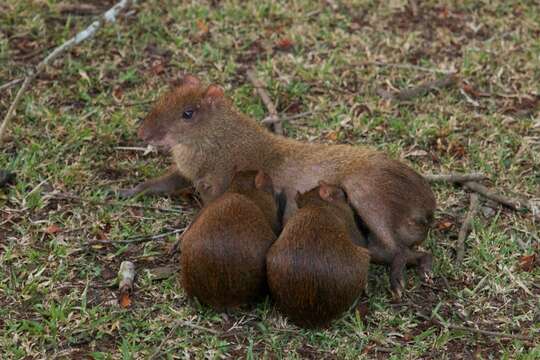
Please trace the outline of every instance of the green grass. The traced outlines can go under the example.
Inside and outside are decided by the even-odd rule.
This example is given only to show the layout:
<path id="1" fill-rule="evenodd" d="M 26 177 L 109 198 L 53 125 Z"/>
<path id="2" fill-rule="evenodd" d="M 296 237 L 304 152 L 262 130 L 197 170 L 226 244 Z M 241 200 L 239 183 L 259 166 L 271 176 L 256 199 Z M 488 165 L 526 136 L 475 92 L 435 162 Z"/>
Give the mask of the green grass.
<path id="1" fill-rule="evenodd" d="M 514 212 L 482 199 L 482 210 L 467 241 L 464 263 L 456 264 L 454 247 L 470 197 L 463 189 L 443 184 L 433 185 L 439 204 L 435 225 L 423 247 L 435 254 L 433 287 L 423 286 L 410 270 L 403 303 L 392 303 L 388 293 L 388 280 L 385 268 L 372 266 L 368 292 L 359 306 L 324 331 L 304 331 L 287 322 L 268 301 L 250 309 L 221 314 L 188 301 L 175 276 L 154 281 L 149 270 L 177 264 L 165 252 L 175 237 L 137 244 L 121 244 L 114 241 L 184 226 L 193 216 L 197 204 L 188 198 L 142 198 L 107 204 L 108 190 L 126 187 L 163 172 L 170 161 L 167 156 L 117 149 L 118 146 L 143 146 L 136 136 L 136 124 L 172 79 L 186 71 L 223 86 L 237 107 L 260 120 L 267 112 L 243 73 L 247 66 L 255 67 L 281 112 L 289 114 L 312 111 L 310 116 L 286 124 L 287 136 L 313 141 L 336 142 L 374 146 L 411 165 L 420 172 L 481 171 L 490 176 L 492 186 L 505 193 L 540 197 L 540 130 L 538 102 L 528 105 L 514 96 L 534 98 L 540 91 L 540 10 L 534 1 L 458 1 L 442 6 L 433 1 L 418 1 L 420 11 L 414 20 L 407 2 L 342 1 L 334 12 L 324 1 L 260 2 L 181 2 L 149 0 L 136 5 L 134 13 L 107 27 L 53 64 L 23 97 L 7 143 L 0 150 L 0 168 L 17 172 L 17 184 L 0 192 L 0 358 L 147 358 L 158 349 L 164 358 L 394 358 L 478 358 L 540 359 L 540 267 L 524 272 L 518 263 L 524 255 L 540 254 L 538 225 L 530 214 Z M 92 22 L 92 17 L 59 12 L 57 1 L 38 2 L 6 0 L 0 6 L 0 85 L 22 76 L 47 53 Z M 475 97 L 476 107 L 456 88 L 439 90 L 407 102 L 386 101 L 375 90 L 410 87 L 435 77 L 433 73 L 412 69 L 374 65 L 374 61 L 458 70 L 463 81 L 489 96 Z M 138 275 L 131 309 L 118 307 L 114 279 L 122 260 L 135 261 Z M 428 316 L 456 325 L 530 336 L 532 341 L 495 337 L 442 327 L 424 318 Z M 0 93 L 0 113 L 3 117 L 18 88 L 13 87 Z M 130 204 L 185 210 L 177 213 L 131 208 Z M 100 12 L 110 7 L 111 1 L 94 1 Z M 79 196 L 83 201 L 58 198 L 59 192 Z M 113 244 L 87 245 L 90 240 L 109 239 Z M 283 38 L 292 41 L 291 49 L 278 48 Z"/>

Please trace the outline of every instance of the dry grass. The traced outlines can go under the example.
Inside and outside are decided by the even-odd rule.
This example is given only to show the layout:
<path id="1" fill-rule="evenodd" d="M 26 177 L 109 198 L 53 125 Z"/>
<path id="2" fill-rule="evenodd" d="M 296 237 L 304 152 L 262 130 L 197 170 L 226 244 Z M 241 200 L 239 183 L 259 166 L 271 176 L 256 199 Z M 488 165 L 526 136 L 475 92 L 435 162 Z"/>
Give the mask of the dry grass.
<path id="1" fill-rule="evenodd" d="M 540 150 L 539 86 L 540 82 L 540 9 L 535 1 L 456 1 L 443 6 L 433 1 L 417 1 L 416 11 L 404 1 L 338 1 L 335 12 L 325 1 L 253 2 L 239 4 L 215 1 L 192 4 L 152 0 L 136 5 L 135 10 L 53 64 L 25 96 L 11 128 L 11 138 L 0 152 L 0 167 L 17 173 L 17 184 L 0 192 L 0 358 L 147 358 L 161 345 L 159 355 L 171 358 L 195 357 L 388 358 L 539 358 L 540 302 L 540 241 L 537 224 L 529 213 L 517 213 L 481 199 L 480 215 L 473 220 L 473 230 L 466 242 L 464 262 L 456 264 L 454 250 L 460 225 L 467 210 L 469 195 L 461 188 L 443 184 L 434 186 L 439 204 L 435 225 L 425 245 L 435 255 L 435 285 L 422 286 L 411 270 L 403 303 L 391 303 L 387 290 L 388 282 L 385 270 L 374 266 L 370 276 L 369 293 L 362 304 L 325 331 L 302 331 L 281 318 L 270 303 L 225 315 L 188 303 L 175 277 L 154 281 L 148 270 L 175 263 L 163 254 L 175 236 L 151 242 L 128 244 L 115 241 L 183 226 L 192 217 L 196 204 L 187 198 L 145 198 L 107 203 L 108 190 L 130 185 L 163 172 L 169 160 L 166 156 L 118 149 L 117 146 L 141 146 L 135 134 L 136 121 L 148 111 L 151 102 L 178 73 L 189 72 L 224 86 L 239 108 L 261 120 L 267 112 L 245 75 L 245 67 L 254 66 L 283 115 L 312 111 L 313 115 L 286 123 L 286 135 L 307 140 L 372 145 L 408 163 L 421 172 L 480 171 L 489 175 L 492 187 L 539 198 Z M 92 16 L 62 12 L 58 2 L 5 0 L 0 5 L 0 85 L 21 77 L 52 48 L 89 24 Z M 425 69 L 457 70 L 462 85 L 433 92 L 408 101 L 389 101 L 377 95 L 379 89 L 392 92 L 442 76 Z M 121 260 L 135 261 L 138 271 L 133 308 L 124 311 L 116 305 L 117 290 L 111 286 Z M 445 323 L 530 337 L 530 341 L 486 335 L 446 327 Z M 5 113 L 16 91 L 17 85 L 0 93 L 0 114 Z M 180 209 L 179 213 L 133 208 L 127 204 Z M 106 0 L 89 2 L 99 14 L 112 4 Z M 83 201 L 53 196 L 59 192 L 80 196 Z M 87 245 L 90 240 L 111 239 L 111 244 Z M 416 67 L 390 66 L 383 64 L 408 64 Z"/>

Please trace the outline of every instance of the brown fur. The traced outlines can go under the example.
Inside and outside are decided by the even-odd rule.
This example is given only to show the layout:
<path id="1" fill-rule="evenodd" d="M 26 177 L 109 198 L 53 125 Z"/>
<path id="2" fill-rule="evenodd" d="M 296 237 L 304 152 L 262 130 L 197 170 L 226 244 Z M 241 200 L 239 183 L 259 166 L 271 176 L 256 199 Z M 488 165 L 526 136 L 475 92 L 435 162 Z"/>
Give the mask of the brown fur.
<path id="1" fill-rule="evenodd" d="M 361 294 L 366 285 L 370 258 L 368 250 L 353 243 L 349 233 L 349 225 L 355 228 L 353 211 L 346 202 L 345 195 L 340 188 L 322 183 L 319 187 L 297 197 L 299 209 L 288 221 L 281 235 L 271 248 L 267 255 L 267 266 L 268 282 L 271 294 L 280 310 L 296 323 L 306 327 L 316 327 L 325 326 L 349 308 Z"/>
<path id="2" fill-rule="evenodd" d="M 164 95 L 145 120 L 138 133 L 144 140 L 170 148 L 179 174 L 193 183 L 204 178 L 214 190 L 205 200 L 209 201 L 223 192 L 234 169 L 262 169 L 270 175 L 278 192 L 284 192 L 288 199 L 293 199 L 297 191 L 304 192 L 317 186 L 319 179 L 336 184 L 345 189 L 351 204 L 370 232 L 367 245 L 375 262 L 389 264 L 391 268 L 391 286 L 396 297 L 400 297 L 403 284 L 403 272 L 406 264 L 418 264 L 420 273 L 425 276 L 430 269 L 431 255 L 412 249 L 425 239 L 435 208 L 435 200 L 429 184 L 411 168 L 376 151 L 365 147 L 344 145 L 309 144 L 271 134 L 253 120 L 238 112 L 224 96 L 217 86 L 203 87 L 198 79 L 188 75 L 185 84 Z M 296 206 L 294 201 L 289 201 L 285 210 L 284 222 L 293 214 Z M 181 116 L 186 109 L 196 109 L 192 119 L 186 120 Z M 179 185 L 185 185 L 185 181 L 179 181 Z"/>
<path id="3" fill-rule="evenodd" d="M 187 230 L 182 239 L 180 260 L 182 271 L 182 283 L 188 296 L 197 298 L 202 303 L 221 309 L 235 307 L 252 302 L 267 293 L 266 270 L 265 260 L 267 251 L 277 237 L 272 229 L 277 223 L 277 209 L 273 194 L 271 181 L 267 175 L 251 171 L 236 173 L 228 190 L 204 208 Z M 255 182 L 262 179 L 259 185 Z"/>

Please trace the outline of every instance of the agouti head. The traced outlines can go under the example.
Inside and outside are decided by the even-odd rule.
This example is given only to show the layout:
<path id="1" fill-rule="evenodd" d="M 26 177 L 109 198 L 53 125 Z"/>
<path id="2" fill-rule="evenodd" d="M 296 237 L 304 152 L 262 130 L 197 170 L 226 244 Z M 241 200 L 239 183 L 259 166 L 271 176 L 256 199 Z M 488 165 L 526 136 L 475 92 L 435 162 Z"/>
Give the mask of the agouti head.
<path id="1" fill-rule="evenodd" d="M 219 116 L 211 116 L 221 113 L 219 109 L 226 101 L 223 90 L 216 85 L 203 86 L 197 77 L 187 74 L 182 80 L 180 84 L 160 98 L 152 110 L 146 117 L 139 129 L 138 134 L 141 139 L 154 145 L 170 149 L 179 144 L 188 142 L 192 139 L 200 139 L 202 135 L 219 125 L 212 125 L 211 122 L 219 120 Z"/>

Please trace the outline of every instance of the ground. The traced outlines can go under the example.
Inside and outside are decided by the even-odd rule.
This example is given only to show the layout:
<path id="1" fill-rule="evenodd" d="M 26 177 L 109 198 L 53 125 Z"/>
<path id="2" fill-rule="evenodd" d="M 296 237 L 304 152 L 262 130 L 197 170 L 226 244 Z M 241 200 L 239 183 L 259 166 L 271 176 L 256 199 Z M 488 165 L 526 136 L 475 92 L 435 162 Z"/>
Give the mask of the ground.
<path id="1" fill-rule="evenodd" d="M 359 305 L 325 330 L 301 330 L 280 315 L 269 300 L 254 307 L 223 314 L 189 302 L 175 276 L 154 276 L 160 269 L 179 266 L 166 252 L 176 235 L 144 241 L 133 237 L 157 234 L 184 227 L 197 211 L 197 202 L 188 197 L 119 199 L 110 193 L 164 172 L 170 161 L 166 154 L 145 153 L 136 148 L 144 146 L 136 136 L 137 123 L 171 82 L 186 72 L 223 86 L 238 108 L 260 121 L 268 112 L 245 76 L 245 69 L 253 66 L 283 116 L 311 113 L 285 123 L 286 136 L 313 141 L 376 147 L 423 173 L 483 171 L 490 179 L 485 184 L 505 194 L 540 198 L 540 90 L 540 9 L 536 1 L 447 2 L 423 1 L 353 1 L 181 2 L 149 0 L 141 2 L 117 21 L 54 62 L 23 96 L 6 143 L 0 148 L 0 168 L 17 173 L 16 184 L 0 190 L 0 358 L 142 358 L 155 357 L 238 358 L 493 358 L 532 359 L 540 357 L 540 242 L 537 223 L 531 213 L 513 211 L 483 198 L 465 247 L 464 261 L 455 261 L 456 237 L 469 204 L 469 193 L 460 186 L 433 184 L 438 203 L 434 225 L 423 247 L 434 254 L 434 284 L 424 286 L 410 270 L 403 302 L 391 302 L 385 268 L 372 266 L 367 294 Z M 0 6 L 0 85 L 21 77 L 54 48 L 91 23 L 95 16 L 114 4 L 106 0 L 91 1 L 86 9 L 70 9 L 65 2 L 4 0 Z M 444 76 L 445 70 L 458 72 L 458 84 L 403 101 L 381 98 L 381 89 L 392 93 Z M 134 261 L 138 274 L 130 308 L 120 308 L 115 279 L 121 261 Z M 18 90 L 18 85 L 0 91 L 0 112 L 2 118 Z M 494 331 L 499 335 L 486 335 L 456 327 Z M 521 335 L 522 339 L 500 335 Z"/>

